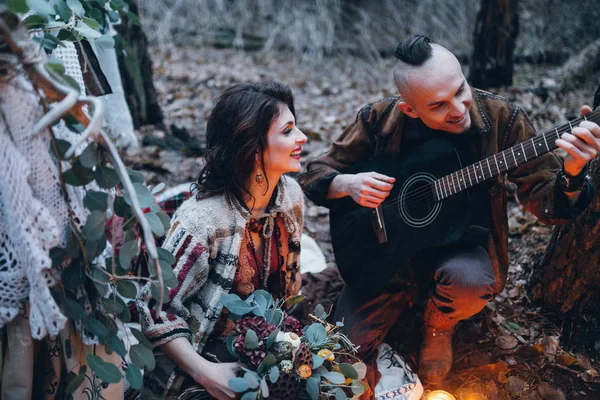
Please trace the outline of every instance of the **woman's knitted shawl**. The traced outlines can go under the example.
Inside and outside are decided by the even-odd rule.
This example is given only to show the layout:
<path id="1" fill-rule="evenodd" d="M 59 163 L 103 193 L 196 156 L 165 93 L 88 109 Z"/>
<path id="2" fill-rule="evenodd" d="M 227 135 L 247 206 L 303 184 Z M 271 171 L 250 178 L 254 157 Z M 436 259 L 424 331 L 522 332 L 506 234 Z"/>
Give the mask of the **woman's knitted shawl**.
<path id="1" fill-rule="evenodd" d="M 153 309 L 157 303 L 150 297 L 150 282 L 141 290 L 136 305 L 140 314 L 140 320 L 144 333 L 155 347 L 164 344 L 177 337 L 186 337 L 200 354 L 222 312 L 221 297 L 231 290 L 238 264 L 241 245 L 245 233 L 246 225 L 253 216 L 236 200 L 229 201 L 223 194 L 198 200 L 194 197 L 185 201 L 173 216 L 172 225 L 162 247 L 175 254 L 174 272 L 179 284 L 169 292 L 169 301 L 165 303 L 160 314 Z M 279 181 L 275 200 L 265 214 L 254 218 L 265 218 L 262 235 L 267 238 L 272 235 L 275 221 L 283 221 L 288 234 L 288 255 L 284 254 L 286 273 L 286 296 L 294 294 L 299 289 L 294 281 L 299 268 L 300 240 L 303 226 L 303 194 L 297 182 L 291 178 L 284 176 Z M 183 379 L 172 361 L 155 349 L 157 356 L 157 367 L 145 377 L 143 398 L 169 398 L 178 391 Z"/>

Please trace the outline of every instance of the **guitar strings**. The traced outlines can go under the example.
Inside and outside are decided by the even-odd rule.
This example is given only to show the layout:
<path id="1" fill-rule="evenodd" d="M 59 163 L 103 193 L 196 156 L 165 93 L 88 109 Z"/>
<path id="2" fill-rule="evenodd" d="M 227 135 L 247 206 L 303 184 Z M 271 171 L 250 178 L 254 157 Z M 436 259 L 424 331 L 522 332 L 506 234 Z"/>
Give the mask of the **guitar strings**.
<path id="1" fill-rule="evenodd" d="M 553 128 L 524 142 L 520 143 L 525 154 L 530 150 L 535 149 L 536 145 L 543 143 L 547 143 L 545 135 L 554 134 L 560 134 L 570 131 L 574 124 L 577 124 L 585 120 L 597 122 L 596 117 L 600 122 L 600 111 L 596 111 L 592 113 L 574 120 L 559 127 Z M 419 188 L 392 199 L 386 199 L 381 206 L 383 211 L 388 211 L 397 207 L 395 203 L 399 200 L 411 204 L 425 200 L 429 197 L 434 197 L 433 194 L 434 189 L 432 181 Z M 457 192 L 452 175 L 465 170 L 471 179 L 469 168 L 472 168 L 474 172 L 476 163 L 474 163 L 453 173 L 437 179 L 436 181 L 441 181 L 446 180 L 448 184 L 447 192 L 450 192 L 450 196 L 459 192 L 467 188 L 464 182 L 465 188 L 460 190 L 460 183 L 458 184 L 459 188 Z M 483 170 L 482 172 L 484 179 L 480 181 L 474 176 L 476 183 L 469 186 L 469 188 L 496 175 L 492 173 L 488 178 Z M 512 166 L 506 165 L 507 171 L 518 166 L 519 164 Z M 518 144 L 500 152 L 501 153 L 519 146 Z M 495 157 L 491 156 L 479 161 L 480 165 L 482 161 Z M 455 191 L 453 194 L 450 185 L 451 181 Z M 499 168 L 496 160 L 494 158 L 496 168 Z M 444 198 L 450 197 L 446 195 Z"/>

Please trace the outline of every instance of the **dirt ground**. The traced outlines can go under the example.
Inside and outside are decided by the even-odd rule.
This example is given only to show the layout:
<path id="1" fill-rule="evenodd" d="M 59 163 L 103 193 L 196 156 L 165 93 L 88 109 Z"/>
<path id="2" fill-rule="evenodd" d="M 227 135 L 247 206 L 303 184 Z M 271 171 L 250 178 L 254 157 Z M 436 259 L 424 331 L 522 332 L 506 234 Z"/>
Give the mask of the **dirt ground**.
<path id="1" fill-rule="evenodd" d="M 166 54 L 153 53 L 155 83 L 165 118 L 165 127 L 145 126 L 139 132 L 143 145 L 137 154 L 127 156 L 127 163 L 139 169 L 143 169 L 150 178 L 164 182 L 169 186 L 195 180 L 200 161 L 199 146 L 188 143 L 202 143 L 206 118 L 218 93 L 235 82 L 278 81 L 289 85 L 295 93 L 298 126 L 309 136 L 309 142 L 304 148 L 302 156 L 304 162 L 324 150 L 354 118 L 362 105 L 394 93 L 395 88 L 391 76 L 392 60 L 383 60 L 376 65 L 349 58 L 329 59 L 319 64 L 308 64 L 286 56 L 209 49 L 177 48 Z M 578 345 L 577 334 L 571 326 L 569 337 L 563 335 L 564 327 L 558 317 L 531 304 L 527 292 L 527 283 L 548 242 L 552 229 L 542 225 L 513 199 L 509 204 L 510 248 L 511 265 L 506 289 L 479 314 L 459 326 L 454 339 L 455 361 L 446 386 L 459 400 L 508 399 L 600 399 L 600 365 L 597 359 L 600 347 L 598 342 L 595 354 Z M 548 68 L 516 65 L 515 86 L 494 91 L 517 103 L 534 117 L 533 122 L 540 129 L 548 128 L 577 112 L 580 104 L 591 103 L 594 87 L 589 87 L 558 97 L 546 97 L 546 87 L 552 87 L 552 82 L 544 81 Z M 419 344 L 419 324 L 420 312 L 417 308 L 407 312 L 394 329 L 389 341 L 413 363 Z M 328 211 L 307 201 L 305 231 L 319 243 L 329 264 L 335 265 L 329 235 Z M 180 140 L 189 137 L 194 141 Z M 177 133 L 174 138 L 168 132 Z"/>

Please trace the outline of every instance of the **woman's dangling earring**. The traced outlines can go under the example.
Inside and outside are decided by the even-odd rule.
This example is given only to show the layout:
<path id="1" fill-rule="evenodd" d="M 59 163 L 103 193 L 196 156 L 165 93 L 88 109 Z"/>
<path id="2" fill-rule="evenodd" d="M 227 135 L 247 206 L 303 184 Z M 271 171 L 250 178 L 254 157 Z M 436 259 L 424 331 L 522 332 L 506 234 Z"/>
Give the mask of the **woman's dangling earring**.
<path id="1" fill-rule="evenodd" d="M 264 176 L 261 169 L 260 164 L 259 154 L 257 150 L 256 155 L 257 167 L 257 171 L 255 175 L 255 182 L 261 187 L 264 180 Z"/>

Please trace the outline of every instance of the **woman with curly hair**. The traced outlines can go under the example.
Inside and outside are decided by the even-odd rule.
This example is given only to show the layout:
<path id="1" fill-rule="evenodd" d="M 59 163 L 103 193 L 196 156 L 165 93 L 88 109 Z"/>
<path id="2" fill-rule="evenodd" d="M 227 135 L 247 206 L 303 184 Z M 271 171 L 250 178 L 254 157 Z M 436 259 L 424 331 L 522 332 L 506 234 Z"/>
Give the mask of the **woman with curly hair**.
<path id="1" fill-rule="evenodd" d="M 283 174 L 300 171 L 300 152 L 307 138 L 296 126 L 293 95 L 289 87 L 276 83 L 264 84 L 238 84 L 224 91 L 217 99 L 207 125 L 206 163 L 194 185 L 194 196 L 183 203 L 175 213 L 163 247 L 174 254 L 176 261 L 173 265 L 178 285 L 169 289 L 169 297 L 160 311 L 156 310 L 157 302 L 151 297 L 151 282 L 141 291 L 136 303 L 145 335 L 155 346 L 156 368 L 145 372 L 142 399 L 175 399 L 187 389 L 200 386 L 213 398 L 228 399 L 237 396 L 227 385 L 241 367 L 237 362 L 227 362 L 227 352 L 221 337 L 228 331 L 227 316 L 219 300 L 224 294 L 235 293 L 244 298 L 257 289 L 265 289 L 278 298 L 295 295 L 301 286 L 299 268 L 300 241 L 303 225 L 303 195 L 297 182 Z"/>

